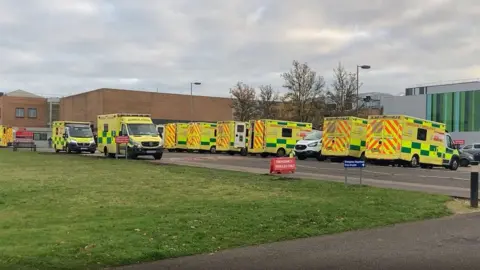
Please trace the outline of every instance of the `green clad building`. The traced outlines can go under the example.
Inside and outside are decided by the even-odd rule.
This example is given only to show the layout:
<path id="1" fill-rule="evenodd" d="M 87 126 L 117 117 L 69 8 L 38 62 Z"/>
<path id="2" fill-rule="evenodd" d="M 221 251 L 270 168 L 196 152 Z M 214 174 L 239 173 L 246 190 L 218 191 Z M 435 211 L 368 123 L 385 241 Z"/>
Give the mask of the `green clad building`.
<path id="1" fill-rule="evenodd" d="M 470 81 L 466 82 L 455 82 L 448 84 L 437 85 L 419 86 L 406 89 L 404 96 L 397 96 L 382 100 L 381 102 L 384 109 L 384 114 L 405 114 L 439 122 L 445 123 L 454 140 L 465 141 L 465 144 L 480 143 L 480 81 Z"/>

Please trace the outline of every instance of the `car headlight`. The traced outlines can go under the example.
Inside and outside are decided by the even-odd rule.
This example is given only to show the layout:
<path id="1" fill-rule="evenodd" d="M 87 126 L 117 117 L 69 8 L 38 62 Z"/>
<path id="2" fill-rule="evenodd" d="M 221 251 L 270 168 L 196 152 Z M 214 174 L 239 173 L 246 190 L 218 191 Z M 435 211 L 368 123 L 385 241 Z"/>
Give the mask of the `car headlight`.
<path id="1" fill-rule="evenodd" d="M 70 143 L 75 144 L 77 144 L 77 141 L 73 140 L 70 140 Z"/>
<path id="2" fill-rule="evenodd" d="M 318 144 L 318 142 L 316 142 L 308 144 L 308 147 L 316 147 Z"/>
<path id="3" fill-rule="evenodd" d="M 94 144 L 95 142 L 96 141 L 92 140 L 88 143 L 90 144 Z"/>

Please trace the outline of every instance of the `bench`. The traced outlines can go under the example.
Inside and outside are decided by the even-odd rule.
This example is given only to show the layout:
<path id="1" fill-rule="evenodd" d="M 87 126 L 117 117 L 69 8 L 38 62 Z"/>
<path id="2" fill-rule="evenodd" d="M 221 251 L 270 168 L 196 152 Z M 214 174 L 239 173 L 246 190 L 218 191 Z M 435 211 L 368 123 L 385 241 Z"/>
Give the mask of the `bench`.
<path id="1" fill-rule="evenodd" d="M 36 145 L 34 141 L 29 139 L 17 139 L 13 142 L 12 147 L 13 151 L 18 151 L 18 149 L 30 149 L 30 151 L 32 151 L 36 152 Z"/>

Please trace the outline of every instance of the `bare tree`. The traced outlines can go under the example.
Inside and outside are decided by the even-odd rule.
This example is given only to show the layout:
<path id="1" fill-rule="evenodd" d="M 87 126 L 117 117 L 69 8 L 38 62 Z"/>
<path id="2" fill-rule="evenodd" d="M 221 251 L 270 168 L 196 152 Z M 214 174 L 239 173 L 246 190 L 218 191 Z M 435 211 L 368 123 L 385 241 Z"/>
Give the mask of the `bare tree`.
<path id="1" fill-rule="evenodd" d="M 232 104 L 234 119 L 240 121 L 247 121 L 252 119 L 256 117 L 257 111 L 257 107 L 256 94 L 255 89 L 246 84 L 242 83 L 243 82 L 238 82 L 234 87 L 230 89 L 230 93 L 232 97 Z"/>
<path id="2" fill-rule="evenodd" d="M 331 85 L 331 89 L 327 93 L 327 99 L 330 104 L 335 104 L 334 109 L 333 115 L 346 115 L 351 113 L 357 103 L 356 86 L 357 79 L 355 73 L 347 72 L 340 62 L 334 70 L 334 76 L 333 81 Z"/>
<path id="3" fill-rule="evenodd" d="M 281 75 L 281 76 L 285 81 L 284 87 L 288 89 L 288 93 L 284 97 L 284 103 L 287 103 L 285 108 L 289 108 L 292 116 L 292 120 L 306 122 L 314 121 L 321 116 L 321 111 L 324 104 L 324 94 L 325 82 L 323 76 L 317 76 L 316 72 L 309 67 L 307 63 L 302 64 L 297 61 L 293 61 L 293 66 L 291 70 Z"/>
<path id="4" fill-rule="evenodd" d="M 258 101 L 258 111 L 261 118 L 266 119 L 275 119 L 278 114 L 278 103 L 280 96 L 279 92 L 274 91 L 271 85 L 263 85 L 259 87 L 260 91 Z"/>

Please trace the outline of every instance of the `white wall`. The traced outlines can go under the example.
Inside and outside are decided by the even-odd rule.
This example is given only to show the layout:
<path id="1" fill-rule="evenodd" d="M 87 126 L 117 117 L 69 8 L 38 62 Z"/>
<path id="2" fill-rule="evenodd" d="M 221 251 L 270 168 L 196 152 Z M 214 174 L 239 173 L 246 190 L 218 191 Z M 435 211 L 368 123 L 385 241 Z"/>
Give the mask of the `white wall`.
<path id="1" fill-rule="evenodd" d="M 381 102 L 381 106 L 382 104 L 384 110 L 383 115 L 393 114 L 398 114 L 407 115 L 420 118 L 426 118 L 426 95 L 419 95 L 417 96 L 402 96 L 382 97 Z"/>
<path id="2" fill-rule="evenodd" d="M 427 94 L 441 93 L 454 92 L 471 91 L 476 90 L 480 90 L 480 82 L 468 82 L 464 83 L 461 83 L 451 84 L 432 86 L 427 86 Z"/>

